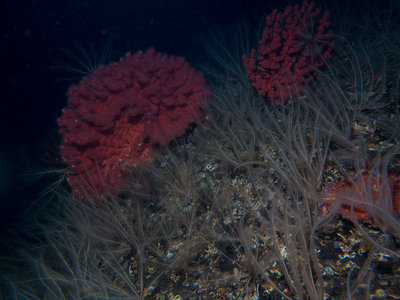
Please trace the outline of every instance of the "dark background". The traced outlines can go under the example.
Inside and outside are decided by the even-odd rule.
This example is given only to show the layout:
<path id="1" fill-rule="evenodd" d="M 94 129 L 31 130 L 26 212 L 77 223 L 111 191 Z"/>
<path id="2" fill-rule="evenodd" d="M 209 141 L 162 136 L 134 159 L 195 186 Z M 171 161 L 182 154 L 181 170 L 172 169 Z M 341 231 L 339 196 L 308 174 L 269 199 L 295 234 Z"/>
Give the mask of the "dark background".
<path id="1" fill-rule="evenodd" d="M 27 208 L 34 203 L 41 203 L 40 194 L 57 176 L 47 182 L 39 176 L 41 171 L 59 169 L 63 167 L 58 156 L 59 135 L 56 120 L 67 101 L 66 92 L 70 85 L 78 82 L 83 75 L 70 69 L 85 70 L 78 60 L 88 63 L 87 54 L 93 63 L 107 62 L 118 59 L 128 51 L 134 52 L 154 47 L 158 51 L 172 55 L 183 56 L 191 63 L 200 63 L 205 57 L 201 39 L 213 31 L 224 30 L 233 26 L 240 20 L 247 23 L 259 24 L 264 22 L 263 17 L 272 10 L 268 7 L 283 8 L 288 1 L 246 0 L 123 0 L 94 1 L 71 0 L 60 1 L 48 0 L 34 0 L 30 1 L 6 0 L 0 2 L 0 218 L 0 232 L 30 215 Z"/>

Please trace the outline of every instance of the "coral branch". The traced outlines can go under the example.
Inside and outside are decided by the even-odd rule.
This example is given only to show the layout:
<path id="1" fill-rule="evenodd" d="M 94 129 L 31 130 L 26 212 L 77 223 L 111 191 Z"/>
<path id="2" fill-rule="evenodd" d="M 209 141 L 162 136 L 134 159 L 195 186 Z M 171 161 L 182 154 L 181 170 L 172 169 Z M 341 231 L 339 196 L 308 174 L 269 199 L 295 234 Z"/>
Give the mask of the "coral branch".
<path id="1" fill-rule="evenodd" d="M 309 82 L 312 78 L 312 72 L 314 68 L 322 66 L 325 60 L 330 58 L 333 45 L 332 32 L 328 30 L 330 24 L 328 20 L 329 14 L 325 11 L 321 16 L 321 10 L 314 8 L 315 4 L 304 1 L 301 6 L 287 7 L 283 13 L 279 13 L 275 9 L 271 14 L 266 17 L 266 24 L 260 41 L 258 50 L 253 49 L 248 57 L 244 55 L 242 58 L 251 83 L 256 89 L 260 95 L 269 97 L 277 104 L 285 103 L 295 95 L 302 93 L 305 84 Z"/>
<path id="2" fill-rule="evenodd" d="M 72 86 L 68 91 L 69 102 L 58 122 L 63 138 L 61 148 L 61 155 L 70 169 L 69 183 L 73 189 L 75 194 L 80 196 L 85 192 L 91 194 L 101 194 L 105 186 L 114 187 L 119 186 L 122 180 L 124 169 L 140 162 L 151 160 L 155 143 L 163 146 L 175 138 L 184 134 L 189 125 L 200 120 L 203 116 L 201 109 L 206 106 L 210 95 L 210 89 L 206 86 L 202 74 L 191 68 L 184 58 L 169 56 L 156 52 L 153 48 L 145 52 L 140 51 L 134 54 L 129 53 L 117 63 L 112 63 L 107 66 L 101 66 L 77 85 Z"/>

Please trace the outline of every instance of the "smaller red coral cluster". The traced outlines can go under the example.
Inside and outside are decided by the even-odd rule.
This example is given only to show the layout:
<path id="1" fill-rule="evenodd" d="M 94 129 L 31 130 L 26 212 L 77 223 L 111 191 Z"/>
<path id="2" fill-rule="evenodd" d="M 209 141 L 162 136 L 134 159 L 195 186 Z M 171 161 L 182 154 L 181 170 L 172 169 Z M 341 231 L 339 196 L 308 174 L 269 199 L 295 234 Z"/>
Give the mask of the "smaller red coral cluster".
<path id="1" fill-rule="evenodd" d="M 124 169 L 140 162 L 151 160 L 155 143 L 163 146 L 173 139 L 184 134 L 190 124 L 199 120 L 203 117 L 201 109 L 206 106 L 210 95 L 210 90 L 206 85 L 202 74 L 191 68 L 184 58 L 169 56 L 156 52 L 153 48 L 145 52 L 140 51 L 134 54 L 129 53 L 117 63 L 99 67 L 88 77 L 83 78 L 79 85 L 72 86 L 68 91 L 68 107 L 64 109 L 62 115 L 58 120 L 62 137 L 61 156 L 70 169 L 69 183 L 76 195 L 81 196 L 85 193 L 92 195 L 102 194 L 104 186 L 115 187 L 121 183 Z"/>
<path id="2" fill-rule="evenodd" d="M 242 58 L 251 83 L 257 90 L 260 95 L 269 97 L 277 104 L 285 103 L 292 97 L 302 92 L 304 85 L 312 79 L 312 72 L 314 68 L 322 66 L 325 59 L 331 58 L 331 52 L 334 43 L 332 39 L 332 33 L 328 28 L 330 24 L 328 20 L 329 12 L 322 13 L 320 9 L 316 9 L 314 2 L 309 3 L 305 0 L 301 6 L 287 7 L 283 13 L 278 13 L 276 9 L 271 14 L 266 17 L 266 26 L 263 32 L 259 45 L 258 52 L 253 48 L 249 57 L 243 55 Z"/>
<path id="3" fill-rule="evenodd" d="M 335 201 L 340 201 L 340 205 L 337 212 L 344 218 L 353 222 L 353 217 L 360 222 L 372 222 L 371 211 L 379 212 L 386 211 L 393 215 L 400 215 L 400 175 L 391 172 L 387 176 L 387 184 L 384 183 L 381 176 L 376 176 L 375 174 L 365 173 L 363 175 L 356 178 L 351 181 L 347 180 L 339 183 L 333 183 L 324 189 L 324 201 L 321 208 L 322 213 L 326 212 L 329 208 L 335 205 Z M 392 203 L 387 203 L 388 200 Z"/>

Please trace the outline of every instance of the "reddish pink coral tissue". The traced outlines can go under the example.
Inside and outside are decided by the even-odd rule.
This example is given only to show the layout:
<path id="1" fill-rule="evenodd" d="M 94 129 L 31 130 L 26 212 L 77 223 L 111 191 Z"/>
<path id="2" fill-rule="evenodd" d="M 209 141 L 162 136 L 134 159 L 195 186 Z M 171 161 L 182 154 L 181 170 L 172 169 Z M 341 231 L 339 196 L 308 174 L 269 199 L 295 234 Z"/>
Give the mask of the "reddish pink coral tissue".
<path id="1" fill-rule="evenodd" d="M 141 162 L 151 160 L 155 144 L 163 146 L 175 138 L 183 135 L 190 124 L 201 120 L 203 116 L 202 109 L 207 105 L 211 90 L 206 85 L 203 75 L 191 68 L 184 58 L 165 55 L 150 49 L 145 52 L 140 51 L 134 54 L 128 53 L 118 62 L 99 67 L 90 76 L 83 78 L 79 84 L 71 87 L 68 91 L 68 107 L 64 109 L 62 115 L 58 120 L 62 137 L 61 156 L 70 169 L 68 181 L 75 195 L 82 197 L 86 194 L 92 195 L 102 195 L 105 185 L 111 188 L 119 186 L 122 182 L 124 169 Z"/>
<path id="2" fill-rule="evenodd" d="M 337 213 L 347 220 L 353 221 L 353 218 L 361 222 L 372 222 L 371 211 L 375 211 L 375 214 L 385 216 L 384 212 L 399 216 L 400 214 L 400 177 L 398 173 L 393 172 L 386 175 L 387 187 L 381 177 L 374 174 L 366 173 L 351 180 L 347 179 L 344 182 L 332 183 L 324 188 L 323 195 L 324 200 L 321 204 L 321 213 L 326 214 L 335 203 L 335 201 L 340 201 Z"/>
<path id="3" fill-rule="evenodd" d="M 264 30 L 260 41 L 258 50 L 252 49 L 249 57 L 243 55 L 242 58 L 251 83 L 256 89 L 260 95 L 268 97 L 277 104 L 281 104 L 286 102 L 294 96 L 302 92 L 304 85 L 312 79 L 312 70 L 323 65 L 325 59 L 331 58 L 331 53 L 334 42 L 332 38 L 332 33 L 328 28 L 330 24 L 328 20 L 329 13 L 325 11 L 322 15 L 321 9 L 316 9 L 314 2 L 309 3 L 305 0 L 301 6 L 297 5 L 287 7 L 283 13 L 279 13 L 275 9 L 271 14 L 266 17 L 266 26 Z"/>

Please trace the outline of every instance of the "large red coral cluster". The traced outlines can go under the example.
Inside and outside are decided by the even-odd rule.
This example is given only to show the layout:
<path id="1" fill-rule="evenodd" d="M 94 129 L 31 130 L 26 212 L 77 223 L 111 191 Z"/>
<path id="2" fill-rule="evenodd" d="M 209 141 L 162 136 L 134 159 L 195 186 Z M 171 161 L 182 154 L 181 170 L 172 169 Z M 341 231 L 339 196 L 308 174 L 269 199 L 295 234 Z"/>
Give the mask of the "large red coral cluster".
<path id="1" fill-rule="evenodd" d="M 248 58 L 244 54 L 242 58 L 251 83 L 257 90 L 260 95 L 269 97 L 277 104 L 285 103 L 292 97 L 302 92 L 304 85 L 312 79 L 312 70 L 323 65 L 325 59 L 331 58 L 331 53 L 333 45 L 332 33 L 328 28 L 330 24 L 328 20 L 329 14 L 326 10 L 323 14 L 320 9 L 315 8 L 314 2 L 309 3 L 305 0 L 301 6 L 297 5 L 293 7 L 288 6 L 283 13 L 279 13 L 275 9 L 271 14 L 266 17 L 266 24 L 260 41 L 258 51 L 253 48 Z"/>
<path id="2" fill-rule="evenodd" d="M 71 87 L 68 91 L 68 107 L 64 109 L 62 115 L 58 120 L 62 137 L 61 154 L 64 161 L 69 167 L 69 183 L 75 195 L 81 196 L 85 193 L 91 195 L 102 194 L 104 186 L 115 187 L 121 184 L 125 167 L 133 166 L 142 161 L 151 160 L 155 144 L 165 145 L 171 140 L 184 134 L 190 124 L 203 118 L 202 108 L 206 106 L 210 95 L 210 90 L 206 85 L 203 75 L 191 68 L 184 58 L 169 56 L 156 52 L 153 48 L 145 52 L 140 51 L 134 54 L 129 53 L 118 62 L 97 68 L 90 76 L 83 78 L 79 84 Z"/>

